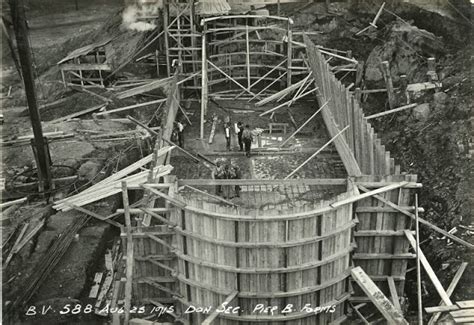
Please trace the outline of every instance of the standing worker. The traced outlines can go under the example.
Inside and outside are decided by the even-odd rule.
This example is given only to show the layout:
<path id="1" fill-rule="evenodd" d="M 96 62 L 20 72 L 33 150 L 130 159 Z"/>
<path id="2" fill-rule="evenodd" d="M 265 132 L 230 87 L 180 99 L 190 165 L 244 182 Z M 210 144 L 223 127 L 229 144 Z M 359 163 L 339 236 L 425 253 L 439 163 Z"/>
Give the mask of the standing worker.
<path id="1" fill-rule="evenodd" d="M 252 134 L 250 130 L 250 126 L 247 124 L 243 132 L 242 137 L 245 146 L 246 156 L 249 157 L 250 157 L 251 144 L 253 140 L 253 138 Z"/>
<path id="2" fill-rule="evenodd" d="M 182 121 L 178 121 L 177 124 L 178 141 L 178 145 L 182 148 L 184 148 L 184 140 L 183 135 L 184 125 L 180 122 Z"/>
<path id="3" fill-rule="evenodd" d="M 232 175 L 233 179 L 241 179 L 241 171 L 238 165 L 234 165 L 231 161 L 231 168 L 233 171 Z M 236 197 L 240 197 L 240 193 L 241 189 L 240 185 L 235 185 L 235 189 L 234 187 Z"/>
<path id="4" fill-rule="evenodd" d="M 228 162 L 224 164 L 223 177 L 225 179 L 234 179 L 234 171 L 231 167 L 230 163 Z M 230 199 L 232 198 L 231 194 L 232 190 L 232 186 L 227 184 L 222 186 L 222 194 L 225 199 Z"/>
<path id="5" fill-rule="evenodd" d="M 229 152 L 230 150 L 231 138 L 231 126 L 230 122 L 226 122 L 228 123 L 225 123 L 225 129 L 226 147 Z"/>
<path id="6" fill-rule="evenodd" d="M 240 149 L 240 151 L 242 151 L 244 150 L 244 146 L 242 137 L 244 129 L 243 124 L 243 123 L 239 121 L 237 124 L 237 128 L 238 142 Z"/>
<path id="7" fill-rule="evenodd" d="M 224 170 L 223 161 L 219 159 L 219 160 L 216 161 L 216 168 L 214 172 L 214 179 L 224 179 Z M 216 195 L 221 195 L 222 191 L 222 186 L 220 185 L 216 185 Z"/>

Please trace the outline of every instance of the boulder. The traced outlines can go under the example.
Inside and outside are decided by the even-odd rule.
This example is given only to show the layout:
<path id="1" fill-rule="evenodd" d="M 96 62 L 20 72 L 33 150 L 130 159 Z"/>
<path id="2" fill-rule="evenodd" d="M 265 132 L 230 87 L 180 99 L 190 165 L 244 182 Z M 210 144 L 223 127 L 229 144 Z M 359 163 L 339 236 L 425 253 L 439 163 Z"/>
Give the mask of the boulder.
<path id="1" fill-rule="evenodd" d="M 426 75 L 426 68 L 420 69 L 419 61 L 421 57 L 434 56 L 444 51 L 442 44 L 439 38 L 427 31 L 406 23 L 396 22 L 391 24 L 388 32 L 383 37 L 379 34 L 378 38 L 384 38 L 388 41 L 380 45 L 375 46 L 366 61 L 365 79 L 374 82 L 384 80 L 380 68 L 380 62 L 385 61 L 390 61 L 390 70 L 393 80 L 397 83 L 399 75 L 405 74 L 411 82 L 417 81 L 423 81 Z"/>
<path id="2" fill-rule="evenodd" d="M 435 110 L 444 109 L 448 96 L 446 93 L 442 92 L 438 92 L 433 95 L 433 105 Z"/>
<path id="3" fill-rule="evenodd" d="M 101 164 L 91 161 L 87 161 L 87 162 L 81 165 L 78 171 L 78 176 L 80 180 L 85 180 L 90 181 L 94 179 L 97 175 L 99 172 L 101 168 Z"/>
<path id="4" fill-rule="evenodd" d="M 430 107 L 428 103 L 422 103 L 424 104 L 417 105 L 413 110 L 413 115 L 415 119 L 422 121 L 426 121 L 428 118 L 430 114 Z"/>

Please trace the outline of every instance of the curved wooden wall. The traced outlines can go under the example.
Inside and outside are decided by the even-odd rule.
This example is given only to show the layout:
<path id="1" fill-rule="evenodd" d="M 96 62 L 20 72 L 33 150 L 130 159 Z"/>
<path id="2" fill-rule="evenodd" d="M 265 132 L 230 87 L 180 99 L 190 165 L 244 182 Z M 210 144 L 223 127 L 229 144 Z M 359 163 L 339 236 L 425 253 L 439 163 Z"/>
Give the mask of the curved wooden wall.
<path id="1" fill-rule="evenodd" d="M 221 314 L 214 324 L 324 324 L 344 316 L 343 303 L 348 297 L 349 254 L 352 249 L 351 230 L 354 225 L 351 203 L 335 209 L 328 205 L 354 195 L 352 189 L 330 201 L 324 201 L 308 205 L 304 209 L 260 211 L 261 215 L 243 215 L 239 209 L 225 207 L 201 200 L 179 197 L 187 206 L 183 209 L 175 209 L 171 214 L 172 220 L 178 224 L 177 230 L 176 254 L 178 258 L 177 275 L 185 311 L 186 305 L 218 307 L 234 290 L 239 292 L 230 305 L 242 307 L 239 314 Z M 333 313 L 316 313 L 300 311 L 307 303 L 312 307 L 335 305 Z M 279 307 L 273 315 L 266 313 L 253 313 L 254 308 L 259 304 Z M 209 314 L 188 314 L 191 324 L 200 324 Z M 279 312 L 290 303 L 296 311 L 285 315 Z"/>

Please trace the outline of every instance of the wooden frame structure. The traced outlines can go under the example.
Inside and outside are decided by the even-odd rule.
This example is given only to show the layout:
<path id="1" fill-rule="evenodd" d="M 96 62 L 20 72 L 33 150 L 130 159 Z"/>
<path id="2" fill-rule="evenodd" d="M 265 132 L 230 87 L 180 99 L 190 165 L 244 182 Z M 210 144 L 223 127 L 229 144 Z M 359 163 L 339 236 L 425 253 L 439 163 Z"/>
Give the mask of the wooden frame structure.
<path id="1" fill-rule="evenodd" d="M 274 16 L 246 15 L 230 15 L 201 19 L 202 33 L 201 65 L 202 69 L 201 88 L 201 138 L 204 139 L 204 119 L 207 113 L 207 106 L 209 97 L 225 93 L 231 95 L 233 99 L 246 98 L 259 98 L 277 79 L 281 85 L 291 85 L 293 72 L 292 67 L 293 54 L 292 47 L 292 19 Z M 281 40 L 276 40 L 266 35 L 267 30 L 277 31 L 282 34 Z M 286 23 L 286 28 L 280 27 L 281 22 Z"/>
<path id="2" fill-rule="evenodd" d="M 112 68 L 107 59 L 107 53 L 106 51 L 107 45 L 111 40 L 106 38 L 106 40 L 77 49 L 69 54 L 69 55 L 57 63 L 61 72 L 62 80 L 65 87 L 69 86 L 96 87 L 104 87 L 104 81 L 107 72 L 111 72 Z"/>

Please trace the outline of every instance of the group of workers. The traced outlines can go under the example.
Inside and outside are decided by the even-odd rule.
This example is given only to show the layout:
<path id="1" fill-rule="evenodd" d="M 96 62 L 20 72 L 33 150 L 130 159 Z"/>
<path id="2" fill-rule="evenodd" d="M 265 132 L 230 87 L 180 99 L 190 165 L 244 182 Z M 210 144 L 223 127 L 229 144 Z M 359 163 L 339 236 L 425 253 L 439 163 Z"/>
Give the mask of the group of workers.
<path id="1" fill-rule="evenodd" d="M 253 141 L 253 136 L 249 124 L 246 124 L 244 128 L 243 122 L 239 122 L 235 124 L 234 132 L 237 134 L 240 151 L 245 151 L 247 157 L 250 157 L 251 145 Z M 184 136 L 183 138 L 184 125 L 180 119 L 175 122 L 175 126 L 173 130 L 171 140 L 176 143 L 182 148 L 184 147 Z M 231 138 L 232 134 L 230 121 L 224 123 L 224 130 L 226 141 L 226 147 L 229 152 L 231 149 Z"/>
<path id="2" fill-rule="evenodd" d="M 232 163 L 232 161 L 228 161 L 224 159 L 219 159 L 216 163 L 216 169 L 214 175 L 214 179 L 241 179 L 241 172 L 240 168 Z M 235 195 L 233 195 L 232 190 L 232 185 L 216 185 L 216 194 L 222 196 L 227 199 L 230 199 L 234 197 L 240 197 L 240 191 L 241 189 L 239 185 L 234 185 L 234 191 Z"/>

